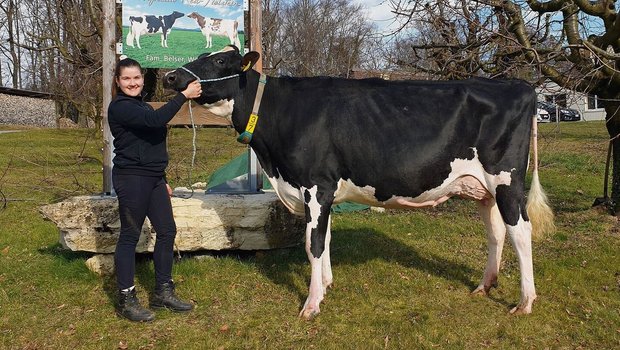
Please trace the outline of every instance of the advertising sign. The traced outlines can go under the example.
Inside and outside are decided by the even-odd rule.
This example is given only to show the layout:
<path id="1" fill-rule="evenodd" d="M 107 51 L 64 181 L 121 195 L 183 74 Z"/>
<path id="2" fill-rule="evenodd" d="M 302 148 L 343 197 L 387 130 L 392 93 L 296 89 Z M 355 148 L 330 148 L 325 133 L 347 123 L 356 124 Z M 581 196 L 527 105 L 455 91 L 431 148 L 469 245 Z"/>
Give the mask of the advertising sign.
<path id="1" fill-rule="evenodd" d="M 244 0 L 124 0 L 122 12 L 123 54 L 138 61 L 145 68 L 176 68 L 193 60 L 203 53 L 217 51 L 228 45 L 235 45 L 242 50 L 245 38 L 244 27 Z"/>

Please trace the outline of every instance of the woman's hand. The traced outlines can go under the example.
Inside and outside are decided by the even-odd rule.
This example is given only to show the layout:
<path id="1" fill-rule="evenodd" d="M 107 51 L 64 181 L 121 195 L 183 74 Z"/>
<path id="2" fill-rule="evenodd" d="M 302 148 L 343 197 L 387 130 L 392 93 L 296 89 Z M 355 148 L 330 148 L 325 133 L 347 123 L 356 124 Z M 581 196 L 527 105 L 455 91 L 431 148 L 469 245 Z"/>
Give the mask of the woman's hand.
<path id="1" fill-rule="evenodd" d="M 181 92 L 187 99 L 198 98 L 202 93 L 201 84 L 196 80 L 192 82 L 191 82 L 186 89 Z"/>
<path id="2" fill-rule="evenodd" d="M 166 186 L 169 197 L 172 197 L 173 193 L 173 192 L 170 186 L 168 186 L 170 185 L 166 183 Z"/>

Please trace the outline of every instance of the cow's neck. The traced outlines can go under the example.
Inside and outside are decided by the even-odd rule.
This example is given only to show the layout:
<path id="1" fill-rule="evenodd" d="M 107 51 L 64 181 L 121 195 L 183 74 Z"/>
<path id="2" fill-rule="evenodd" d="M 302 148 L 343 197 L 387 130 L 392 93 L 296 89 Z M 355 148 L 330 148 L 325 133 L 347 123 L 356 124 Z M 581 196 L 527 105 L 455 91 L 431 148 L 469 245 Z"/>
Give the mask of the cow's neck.
<path id="1" fill-rule="evenodd" d="M 254 103 L 259 82 L 260 73 L 250 69 L 244 76 L 245 81 L 240 82 L 241 89 L 239 93 L 235 98 L 235 104 L 233 114 L 233 124 L 237 132 L 242 133 L 247 125 Z M 250 145 L 255 152 L 262 167 L 269 176 L 273 178 L 275 169 L 272 165 L 271 158 L 267 145 L 270 141 L 266 131 L 271 129 L 272 116 L 264 112 L 270 109 L 269 102 L 269 98 L 264 98 L 261 103 L 260 114 Z M 265 95 L 267 95 L 270 89 L 273 89 L 272 83 L 277 79 L 270 76 L 265 88 Z"/>
<path id="2" fill-rule="evenodd" d="M 241 76 L 239 95 L 234 97 L 235 103 L 232 117 L 232 121 L 236 131 L 241 134 L 244 131 L 250 117 L 254 103 L 259 82 L 260 74 L 254 70 L 250 70 Z"/>
<path id="3" fill-rule="evenodd" d="M 205 28 L 206 24 L 205 17 L 204 17 L 200 15 L 196 15 L 196 17 L 198 24 L 201 29 L 204 28 Z"/>

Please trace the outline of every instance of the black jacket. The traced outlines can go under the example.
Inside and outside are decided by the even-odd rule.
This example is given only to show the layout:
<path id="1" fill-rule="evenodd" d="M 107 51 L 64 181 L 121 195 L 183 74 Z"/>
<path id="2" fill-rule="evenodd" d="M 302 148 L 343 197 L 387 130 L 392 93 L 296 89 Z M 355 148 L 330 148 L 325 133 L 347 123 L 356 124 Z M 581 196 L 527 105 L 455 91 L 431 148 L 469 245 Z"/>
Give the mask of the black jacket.
<path id="1" fill-rule="evenodd" d="M 113 159 L 114 166 L 113 171 L 119 174 L 128 174 L 150 176 L 164 176 L 168 161 L 168 156 L 166 148 L 167 124 L 181 108 L 186 99 L 184 95 L 179 93 L 170 101 L 157 110 L 142 100 L 142 96 L 132 97 L 118 91 L 117 96 L 113 99 L 108 108 L 108 121 L 111 132 L 114 138 L 115 157 Z"/>

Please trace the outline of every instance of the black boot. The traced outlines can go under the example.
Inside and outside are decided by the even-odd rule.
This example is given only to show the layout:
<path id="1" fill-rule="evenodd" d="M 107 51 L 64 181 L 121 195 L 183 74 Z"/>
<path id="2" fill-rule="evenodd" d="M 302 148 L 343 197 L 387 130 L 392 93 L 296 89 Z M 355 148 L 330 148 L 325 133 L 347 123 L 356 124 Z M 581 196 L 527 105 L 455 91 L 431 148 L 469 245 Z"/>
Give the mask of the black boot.
<path id="1" fill-rule="evenodd" d="M 154 309 L 168 308 L 173 311 L 180 312 L 184 312 L 189 311 L 193 309 L 193 305 L 189 303 L 183 301 L 178 298 L 175 294 L 175 287 L 173 281 L 162 284 L 156 286 L 155 291 L 150 301 L 150 307 Z"/>
<path id="2" fill-rule="evenodd" d="M 118 314 L 132 321 L 139 322 L 149 322 L 154 320 L 155 316 L 153 312 L 145 308 L 141 305 L 137 296 L 135 288 L 128 291 L 119 291 L 119 303 L 117 311 Z"/>

